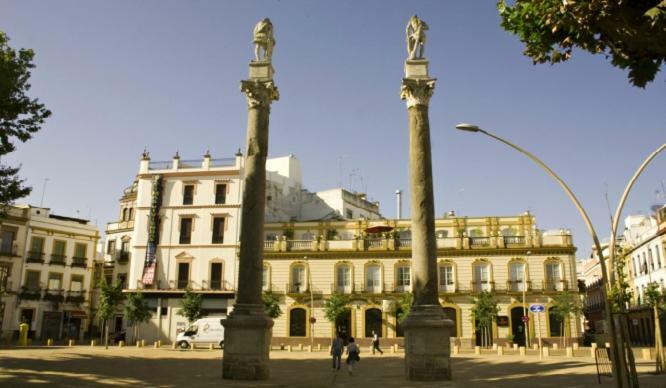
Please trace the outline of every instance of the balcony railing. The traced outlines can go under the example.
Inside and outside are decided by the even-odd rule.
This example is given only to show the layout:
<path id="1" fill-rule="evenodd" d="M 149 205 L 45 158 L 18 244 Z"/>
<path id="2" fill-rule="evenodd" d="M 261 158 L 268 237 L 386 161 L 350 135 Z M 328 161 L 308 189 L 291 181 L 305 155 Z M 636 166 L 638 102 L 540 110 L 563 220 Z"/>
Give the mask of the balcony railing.
<path id="1" fill-rule="evenodd" d="M 439 284 L 439 292 L 442 293 L 455 293 L 457 288 L 455 282 L 448 284 Z"/>
<path id="2" fill-rule="evenodd" d="M 29 263 L 44 263 L 44 252 L 30 251 L 29 250 L 26 260 Z"/>
<path id="3" fill-rule="evenodd" d="M 349 283 L 351 284 L 331 284 L 331 291 L 336 293 L 343 294 L 350 294 L 354 292 L 355 290 L 354 284 Z"/>
<path id="4" fill-rule="evenodd" d="M 398 244 L 399 248 L 411 248 L 411 242 L 412 242 L 411 238 L 409 239 L 400 239 L 398 240 Z"/>
<path id="5" fill-rule="evenodd" d="M 490 246 L 490 239 L 487 237 L 469 237 L 469 242 L 470 246 L 475 247 L 485 247 Z"/>
<path id="6" fill-rule="evenodd" d="M 505 236 L 504 238 L 504 242 L 505 246 L 512 245 L 524 245 L 525 243 L 525 237 L 523 236 Z"/>
<path id="7" fill-rule="evenodd" d="M 471 291 L 475 293 L 479 293 L 483 291 L 488 291 L 490 292 L 494 290 L 494 282 L 490 281 L 474 281 L 470 282 L 470 287 Z"/>
<path id="8" fill-rule="evenodd" d="M 559 280 L 555 279 L 557 280 L 549 280 L 543 281 L 543 291 L 546 292 L 551 292 L 564 291 L 568 290 L 568 285 L 566 280 Z"/>
<path id="9" fill-rule="evenodd" d="M 129 262 L 129 261 L 131 257 L 131 252 L 127 251 L 123 251 L 121 250 L 115 252 L 115 261 L 118 263 L 123 264 Z"/>
<path id="10" fill-rule="evenodd" d="M 274 250 L 275 240 L 267 240 L 265 241 L 264 242 L 264 249 L 267 250 Z"/>
<path id="11" fill-rule="evenodd" d="M 288 240 L 287 243 L 287 248 L 290 250 L 311 250 L 312 248 L 313 240 Z"/>
<path id="12" fill-rule="evenodd" d="M 71 267 L 77 267 L 86 268 L 87 266 L 87 258 L 79 257 L 73 257 L 72 260 Z"/>
<path id="13" fill-rule="evenodd" d="M 77 306 L 83 304 L 85 301 L 85 290 L 80 290 L 82 291 L 69 291 L 65 300 L 66 303 L 77 305 Z"/>
<path id="14" fill-rule="evenodd" d="M 506 282 L 507 286 L 507 291 L 512 292 L 518 292 L 529 291 L 531 288 L 531 281 L 528 280 L 526 283 L 522 283 L 524 282 L 520 280 L 510 280 Z"/>
<path id="15" fill-rule="evenodd" d="M 382 293 L 384 289 L 386 289 L 382 284 L 376 283 L 371 283 L 370 282 L 363 284 L 361 287 L 361 292 L 363 293 L 378 294 Z"/>
<path id="16" fill-rule="evenodd" d="M 65 266 L 65 262 L 66 256 L 61 254 L 52 254 L 50 259 L 49 264 L 54 265 L 58 265 Z"/>
<path id="17" fill-rule="evenodd" d="M 309 292 L 306 284 L 302 284 L 296 283 L 294 284 L 287 284 L 285 289 L 287 293 L 296 294 L 307 293 Z"/>
<path id="18" fill-rule="evenodd" d="M 13 245 L 15 244 L 5 245 L 4 244 L 0 246 L 0 256 L 17 256 L 17 250 L 16 246 Z"/>
<path id="19" fill-rule="evenodd" d="M 45 301 L 49 301 L 55 304 L 59 304 L 64 302 L 65 298 L 63 294 L 62 290 L 47 290 L 44 292 L 43 299 Z"/>
<path id="20" fill-rule="evenodd" d="M 376 239 L 365 239 L 365 245 L 366 249 L 373 249 L 382 248 L 383 246 L 384 239 L 374 238 Z"/>
<path id="21" fill-rule="evenodd" d="M 19 296 L 23 300 L 40 300 L 41 298 L 41 289 L 37 288 L 31 288 L 23 287 Z"/>

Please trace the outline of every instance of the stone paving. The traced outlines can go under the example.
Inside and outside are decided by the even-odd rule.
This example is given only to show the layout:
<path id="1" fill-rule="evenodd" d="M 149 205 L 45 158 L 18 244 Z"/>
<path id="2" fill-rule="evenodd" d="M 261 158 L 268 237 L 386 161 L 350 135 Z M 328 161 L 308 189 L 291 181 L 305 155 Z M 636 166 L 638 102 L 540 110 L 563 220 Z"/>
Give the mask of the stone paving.
<path id="1" fill-rule="evenodd" d="M 333 372 L 327 352 L 297 352 L 275 351 L 271 353 L 271 377 L 270 381 L 250 382 L 221 380 L 221 350 L 182 350 L 143 348 L 111 348 L 78 346 L 74 347 L 30 348 L 0 348 L 0 387 L 40 386 L 93 387 L 124 386 L 141 387 L 310 387 L 453 387 L 565 387 L 570 388 L 598 386 L 593 358 L 586 357 L 567 358 L 554 356 L 540 361 L 538 356 L 525 356 L 484 354 L 480 356 L 465 353 L 452 358 L 454 381 L 442 383 L 416 383 L 405 380 L 403 354 L 370 355 L 366 350 L 361 355 L 362 361 L 356 365 L 353 377 L 345 371 Z M 666 388 L 666 375 L 653 375 L 654 363 L 638 360 L 641 388 Z M 601 378 L 605 386 L 611 382 L 611 378 Z"/>

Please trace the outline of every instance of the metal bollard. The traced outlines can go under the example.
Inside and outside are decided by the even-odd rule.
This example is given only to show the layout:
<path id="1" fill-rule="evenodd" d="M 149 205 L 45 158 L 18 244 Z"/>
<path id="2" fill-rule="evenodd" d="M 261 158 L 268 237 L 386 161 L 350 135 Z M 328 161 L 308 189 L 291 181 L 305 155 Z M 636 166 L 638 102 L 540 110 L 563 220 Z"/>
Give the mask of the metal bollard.
<path id="1" fill-rule="evenodd" d="M 460 349 L 459 345 L 454 345 L 453 350 L 453 354 L 455 355 L 459 355 L 460 351 Z"/>
<path id="2" fill-rule="evenodd" d="M 475 346 L 474 349 L 475 355 L 480 355 L 481 353 L 481 351 L 480 346 Z"/>
<path id="3" fill-rule="evenodd" d="M 504 355 L 504 348 L 500 346 L 500 347 L 497 348 L 497 355 L 500 356 Z"/>
<path id="4" fill-rule="evenodd" d="M 536 344 L 533 344 L 532 348 L 533 350 L 537 350 L 539 349 L 539 345 L 535 343 Z"/>
<path id="5" fill-rule="evenodd" d="M 391 344 L 390 348 L 390 352 L 393 354 L 395 354 L 395 349 Z M 455 353 L 455 347 L 454 349 L 454 355 Z"/>
<path id="6" fill-rule="evenodd" d="M 172 345 L 172 349 L 176 349 L 177 347 L 177 346 L 176 342 L 173 342 Z"/>
<path id="7" fill-rule="evenodd" d="M 313 352 L 313 348 L 310 344 L 308 347 L 308 352 Z"/>
<path id="8" fill-rule="evenodd" d="M 518 344 L 515 344 L 514 342 L 513 346 L 513 350 L 518 350 Z"/>
<path id="9" fill-rule="evenodd" d="M 552 346 L 553 350 L 558 350 L 558 345 L 557 343 L 553 343 Z"/>
<path id="10" fill-rule="evenodd" d="M 548 346 L 544 346 L 542 350 L 543 350 L 543 357 L 549 357 L 550 350 Z"/>
<path id="11" fill-rule="evenodd" d="M 317 344 L 317 351 L 321 351 L 321 344 Z"/>
<path id="12" fill-rule="evenodd" d="M 135 343 L 136 348 L 140 348 L 141 347 L 141 343 L 138 341 L 136 341 L 136 345 Z"/>
<path id="13" fill-rule="evenodd" d="M 71 347 L 73 347 L 75 343 L 75 341 L 71 339 L 68 342 L 68 346 Z"/>
<path id="14" fill-rule="evenodd" d="M 95 347 L 97 345 L 97 341 L 95 340 L 91 340 L 90 346 L 93 347 Z"/>
<path id="15" fill-rule="evenodd" d="M 566 357 L 568 358 L 572 358 L 573 356 L 573 348 L 571 347 L 566 347 Z"/>
<path id="16" fill-rule="evenodd" d="M 160 347 L 158 346 L 159 344 L 157 340 L 155 343 L 154 341 L 154 348 L 156 348 L 156 349 Z"/>
<path id="17" fill-rule="evenodd" d="M 519 355 L 521 356 L 525 356 L 526 354 L 526 348 L 524 346 L 520 346 L 519 349 Z"/>
<path id="18" fill-rule="evenodd" d="M 303 351 L 303 345 L 301 342 L 299 345 L 299 351 Z"/>
<path id="19" fill-rule="evenodd" d="M 120 348 L 124 347 L 125 343 L 124 341 L 119 341 L 118 343 L 118 347 Z"/>
<path id="20" fill-rule="evenodd" d="M 210 351 L 214 350 L 214 346 L 211 342 L 211 344 L 209 344 L 209 350 L 212 350 Z"/>
<path id="21" fill-rule="evenodd" d="M 190 345 L 190 350 L 195 350 L 195 344 L 193 341 Z"/>
<path id="22" fill-rule="evenodd" d="M 47 339 L 47 346 L 53 346 L 53 339 Z"/>
<path id="23" fill-rule="evenodd" d="M 492 350 L 497 350 L 498 346 L 497 343 L 493 343 L 492 346 Z"/>
<path id="24" fill-rule="evenodd" d="M 573 350 L 575 351 L 579 349 L 579 345 L 578 343 L 574 343 L 573 346 Z"/>
<path id="25" fill-rule="evenodd" d="M 288 345 L 287 347 L 287 351 L 290 352 L 292 352 L 292 345 Z"/>

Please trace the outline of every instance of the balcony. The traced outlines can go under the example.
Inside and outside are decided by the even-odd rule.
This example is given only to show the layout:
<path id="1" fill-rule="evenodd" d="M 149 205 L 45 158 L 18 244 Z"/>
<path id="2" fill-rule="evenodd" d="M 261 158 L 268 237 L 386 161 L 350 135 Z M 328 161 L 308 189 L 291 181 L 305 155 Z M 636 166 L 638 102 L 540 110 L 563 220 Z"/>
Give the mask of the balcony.
<path id="1" fill-rule="evenodd" d="M 64 302 L 65 298 L 63 294 L 62 290 L 46 290 L 43 296 L 43 300 L 45 301 L 49 301 L 56 305 Z"/>
<path id="2" fill-rule="evenodd" d="M 567 291 L 568 289 L 568 285 L 566 280 L 559 280 L 555 279 L 553 280 L 549 280 L 543 281 L 543 291 L 546 292 L 554 292 Z"/>
<path id="3" fill-rule="evenodd" d="M 49 263 L 51 265 L 56 265 L 65 266 L 65 261 L 66 257 L 65 255 L 57 254 L 52 254 Z"/>
<path id="4" fill-rule="evenodd" d="M 312 250 L 313 246 L 313 240 L 287 240 L 287 249 L 291 251 L 308 250 Z"/>
<path id="5" fill-rule="evenodd" d="M 127 251 L 125 251 L 119 250 L 121 251 L 116 251 L 114 257 L 115 261 L 119 264 L 124 264 L 128 263 L 131 257 L 131 253 Z"/>
<path id="6" fill-rule="evenodd" d="M 504 245 L 507 246 L 521 246 L 525 245 L 526 240 L 524 236 L 505 236 L 503 237 L 504 241 Z"/>
<path id="7" fill-rule="evenodd" d="M 368 282 L 364 284 L 360 287 L 361 293 L 375 294 L 379 294 L 383 292 L 383 289 L 386 289 L 381 283 L 377 282 Z"/>
<path id="8" fill-rule="evenodd" d="M 330 289 L 332 294 L 334 292 L 340 294 L 352 294 L 355 290 L 354 284 L 349 283 L 351 284 L 331 284 L 331 288 Z"/>
<path id="9" fill-rule="evenodd" d="M 507 292 L 517 292 L 530 291 L 531 289 L 531 281 L 528 280 L 525 284 L 522 280 L 510 280 L 506 282 L 507 286 L 506 287 Z"/>
<path id="10" fill-rule="evenodd" d="M 401 239 L 397 240 L 398 249 L 411 249 L 412 243 L 411 245 L 412 240 L 410 239 Z"/>
<path id="11" fill-rule="evenodd" d="M 490 245 L 490 239 L 487 237 L 469 237 L 469 242 L 470 246 L 475 248 L 479 247 L 489 247 Z"/>
<path id="12" fill-rule="evenodd" d="M 384 243 L 387 239 L 378 238 L 374 238 L 372 239 L 365 239 L 365 248 L 366 250 L 385 249 L 385 247 Z"/>
<path id="13" fill-rule="evenodd" d="M 85 290 L 80 290 L 82 291 L 69 291 L 65 300 L 66 303 L 73 304 L 77 306 L 82 305 L 85 301 Z"/>
<path id="14" fill-rule="evenodd" d="M 29 263 L 44 263 L 44 252 L 30 251 L 29 250 L 26 260 Z"/>
<path id="15" fill-rule="evenodd" d="M 289 294 L 302 294 L 309 293 L 309 292 L 306 285 L 298 283 L 293 283 L 295 284 L 287 284 L 286 287 L 286 292 Z"/>
<path id="16" fill-rule="evenodd" d="M 87 266 L 87 258 L 79 257 L 73 257 L 72 260 L 71 267 L 77 267 L 86 268 Z"/>
<path id="17" fill-rule="evenodd" d="M 488 281 L 474 281 L 470 282 L 470 288 L 473 293 L 480 293 L 484 291 L 492 292 L 494 289 L 494 282 Z"/>
<path id="18" fill-rule="evenodd" d="M 18 250 L 16 245 L 14 243 L 12 244 L 4 244 L 0 245 L 0 256 L 7 256 L 11 257 L 14 256 L 18 256 L 17 253 Z"/>
<path id="19" fill-rule="evenodd" d="M 264 241 L 264 250 L 274 250 L 275 245 L 276 241 L 274 240 L 266 240 L 268 241 Z"/>
<path id="20" fill-rule="evenodd" d="M 23 287 L 19 295 L 20 299 L 25 300 L 40 300 L 41 298 L 41 289 L 37 288 L 29 288 Z"/>
<path id="21" fill-rule="evenodd" d="M 439 293 L 455 293 L 457 290 L 456 283 L 454 282 L 452 282 L 448 284 L 439 284 L 438 289 L 439 289 Z"/>

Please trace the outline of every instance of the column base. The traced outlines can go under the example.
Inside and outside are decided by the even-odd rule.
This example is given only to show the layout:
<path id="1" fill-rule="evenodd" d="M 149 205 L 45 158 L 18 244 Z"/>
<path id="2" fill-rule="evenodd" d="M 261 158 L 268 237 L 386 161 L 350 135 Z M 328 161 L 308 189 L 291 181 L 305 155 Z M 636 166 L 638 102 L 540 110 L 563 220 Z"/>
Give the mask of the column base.
<path id="1" fill-rule="evenodd" d="M 453 322 L 445 317 L 440 305 L 424 305 L 422 306 L 412 306 L 410 313 L 403 324 L 405 337 L 405 368 L 406 376 L 409 380 L 424 381 L 449 380 L 452 378 L 450 360 L 450 334 Z"/>
<path id="2" fill-rule="evenodd" d="M 265 380 L 269 378 L 269 349 L 271 338 L 271 329 L 274 322 L 264 313 L 264 305 L 236 304 L 232 313 L 222 323 L 225 329 L 222 374 L 223 379 L 244 380 Z"/>

